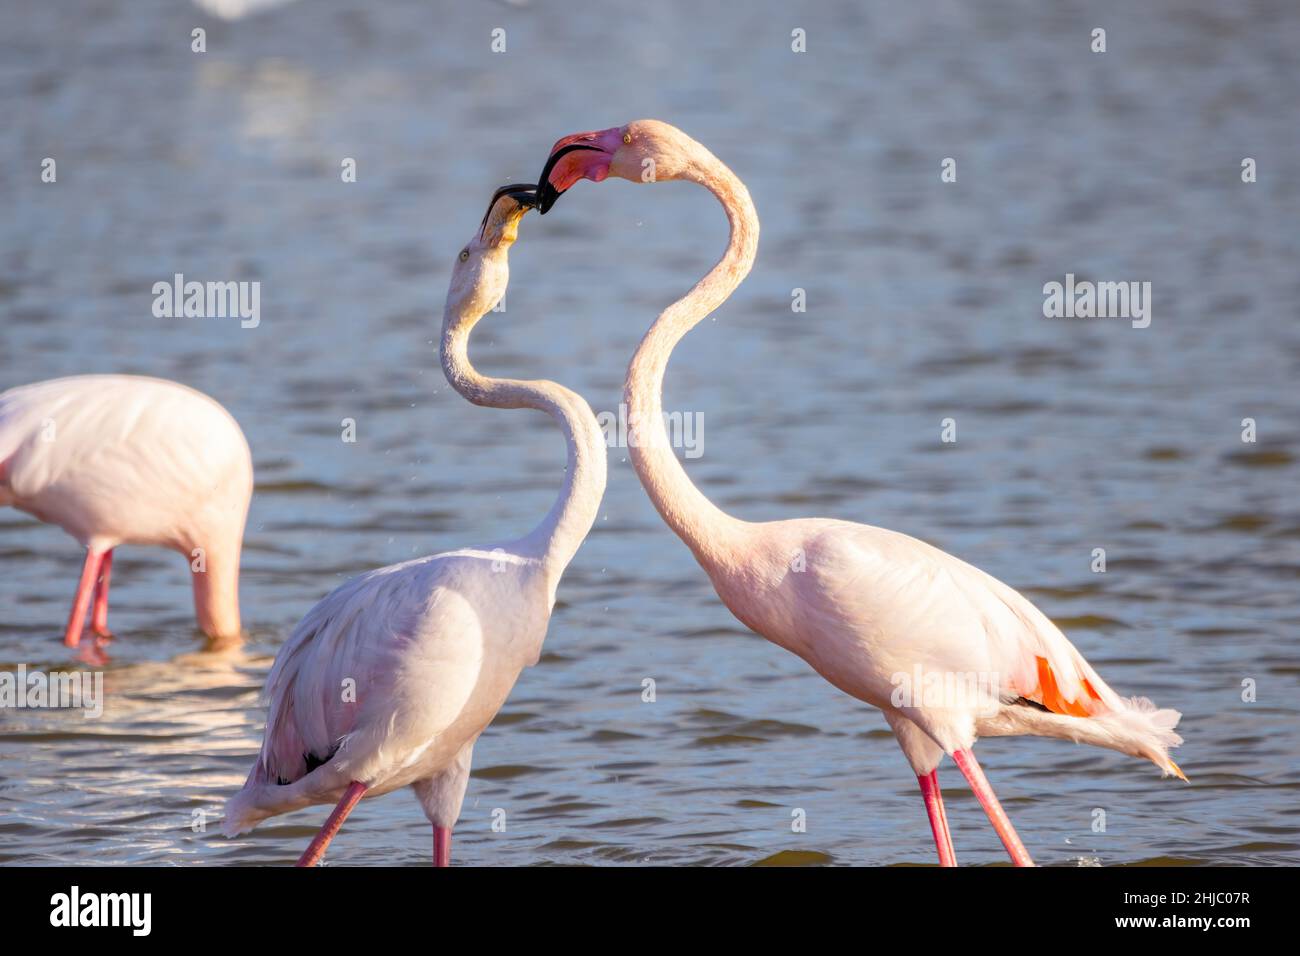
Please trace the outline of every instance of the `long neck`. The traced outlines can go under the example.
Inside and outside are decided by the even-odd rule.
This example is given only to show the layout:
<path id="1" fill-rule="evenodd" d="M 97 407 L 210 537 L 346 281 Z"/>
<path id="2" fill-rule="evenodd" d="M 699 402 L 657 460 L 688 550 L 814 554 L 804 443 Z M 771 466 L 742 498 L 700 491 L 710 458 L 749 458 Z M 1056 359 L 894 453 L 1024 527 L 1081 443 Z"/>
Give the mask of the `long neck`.
<path id="1" fill-rule="evenodd" d="M 238 591 L 242 522 L 233 540 L 212 548 L 210 541 L 201 562 L 193 556 L 193 548 L 188 551 L 191 562 L 193 593 L 196 617 L 199 628 L 211 639 L 221 641 L 238 639 L 241 635 L 241 626 Z"/>
<path id="2" fill-rule="evenodd" d="M 723 512 L 693 485 L 669 443 L 661 405 L 662 386 L 669 356 L 682 337 L 726 300 L 749 272 L 756 254 L 759 227 L 757 216 L 745 185 L 723 164 L 700 146 L 700 154 L 683 177 L 709 188 L 725 209 L 730 228 L 729 243 L 720 261 L 688 294 L 665 310 L 647 332 L 631 361 L 625 385 L 625 399 L 637 441 L 629 441 L 629 454 L 643 486 L 660 515 L 706 568 L 722 563 L 739 547 L 749 525 Z"/>
<path id="3" fill-rule="evenodd" d="M 477 405 L 500 408 L 531 408 L 546 412 L 561 426 L 567 446 L 566 482 L 544 520 L 517 544 L 521 553 L 541 560 L 552 598 L 560 577 L 594 523 L 606 483 L 606 447 L 603 435 L 587 402 L 582 397 L 556 383 L 545 380 L 525 381 L 484 377 L 471 364 L 468 357 L 468 335 L 479 317 L 457 315 L 449 311 L 444 320 L 441 359 L 446 379 L 464 398 Z"/>

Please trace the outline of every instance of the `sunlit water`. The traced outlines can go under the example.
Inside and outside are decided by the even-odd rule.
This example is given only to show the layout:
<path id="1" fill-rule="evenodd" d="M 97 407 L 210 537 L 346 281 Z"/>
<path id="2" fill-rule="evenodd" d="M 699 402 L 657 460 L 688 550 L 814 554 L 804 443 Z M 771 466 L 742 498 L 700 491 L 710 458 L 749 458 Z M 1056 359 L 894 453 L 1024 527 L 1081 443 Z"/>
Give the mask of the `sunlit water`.
<path id="1" fill-rule="evenodd" d="M 652 114 L 700 137 L 748 183 L 764 225 L 757 268 L 729 303 L 685 340 L 669 370 L 665 407 L 704 415 L 704 454 L 688 470 L 712 499 L 744 518 L 839 515 L 929 539 L 1023 590 L 1057 621 L 1115 688 L 1182 710 L 1184 785 L 1133 759 L 1057 741 L 991 739 L 978 751 L 1030 851 L 1046 864 L 1300 862 L 1296 638 L 1300 576 L 1298 246 L 1296 8 L 1286 4 L 1110 4 L 1079 15 L 1024 2 L 977 14 L 962 3 L 828 4 L 796 16 L 774 1 L 706 17 L 692 4 L 608 2 L 579 16 L 558 4 L 305 2 L 227 26 L 163 2 L 24 5 L 1 35 L 0 388 L 70 373 L 117 370 L 175 378 L 213 394 L 239 418 L 253 448 L 257 475 L 241 586 L 249 645 L 226 655 L 203 653 L 192 624 L 186 569 L 178 555 L 123 547 L 116 556 L 105 716 L 0 711 L 0 862 L 289 863 L 327 813 L 313 807 L 226 841 L 213 823 L 245 774 L 262 734 L 258 693 L 274 653 L 299 617 L 335 584 L 372 566 L 523 533 L 544 513 L 561 481 L 564 449 L 543 415 L 472 408 L 446 387 L 434 355 L 448 268 L 496 184 L 535 177 L 555 137 Z M 565 578 L 544 654 L 481 740 L 454 851 L 462 864 L 931 863 L 935 857 L 915 782 L 880 717 L 736 623 L 644 497 L 622 449 L 614 449 L 602 517 Z M 626 361 L 648 322 L 710 266 L 725 243 L 725 218 L 699 188 L 580 184 L 544 219 L 528 217 L 513 255 L 508 307 L 475 332 L 475 360 L 492 374 L 556 377 L 613 411 Z M 0 512 L 0 669 L 70 667 L 59 637 L 81 558 L 73 540 L 12 510 Z M 333 864 L 428 863 L 430 832 L 417 803 L 400 793 L 360 805 L 327 857 Z M 1153 324 L 1042 318 L 1042 285 L 1065 276 L 1153 283 Z M 151 285 L 178 272 L 198 280 L 260 280 L 262 321 L 153 318 Z M 950 764 L 943 773 L 961 862 L 1005 860 L 979 808 Z M 1107 26 L 1109 52 L 1089 53 L 1088 33 Z M 193 26 L 208 26 L 207 53 L 189 51 Z M 44 156 L 57 158 L 57 184 L 38 182 Z M 958 159 L 957 183 L 939 182 L 943 157 Z M 807 30 L 808 53 L 790 53 L 792 28 Z M 342 158 L 357 159 L 358 183 L 340 182 Z M 1257 160 L 1259 182 L 1240 182 L 1244 156 Z M 488 50 L 495 26 L 507 29 L 507 53 Z M 957 443 L 940 443 L 942 419 L 956 420 Z M 1258 443 L 1240 441 L 1245 417 L 1257 420 Z M 793 288 L 806 289 L 807 313 L 791 313 Z M 340 441 L 342 419 L 357 421 L 358 442 Z M 1107 572 L 1091 572 L 1093 549 L 1106 549 Z"/>

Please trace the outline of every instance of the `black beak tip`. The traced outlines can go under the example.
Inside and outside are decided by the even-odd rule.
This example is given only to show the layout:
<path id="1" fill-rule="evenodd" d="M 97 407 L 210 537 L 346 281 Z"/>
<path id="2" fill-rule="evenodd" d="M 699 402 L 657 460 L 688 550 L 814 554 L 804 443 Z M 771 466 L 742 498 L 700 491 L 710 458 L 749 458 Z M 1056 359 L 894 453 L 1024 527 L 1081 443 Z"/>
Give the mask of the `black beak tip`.
<path id="1" fill-rule="evenodd" d="M 497 201 L 504 196 L 508 196 L 525 208 L 535 208 L 538 204 L 538 188 L 532 184 L 522 183 L 517 183 L 498 188 L 493 194 L 480 226 L 480 237 L 484 233 L 488 220 Z"/>
<path id="2" fill-rule="evenodd" d="M 561 193 L 554 188 L 549 182 L 544 181 L 538 188 L 536 196 L 536 206 L 540 215 L 545 215 L 558 199 Z"/>
<path id="3" fill-rule="evenodd" d="M 556 190 L 550 181 L 551 172 L 563 157 L 572 152 L 584 150 L 601 152 L 599 147 L 583 142 L 571 143 L 556 150 L 549 156 L 545 166 L 538 180 L 537 195 L 538 202 L 537 207 L 540 214 L 544 215 L 554 204 L 563 191 Z"/>

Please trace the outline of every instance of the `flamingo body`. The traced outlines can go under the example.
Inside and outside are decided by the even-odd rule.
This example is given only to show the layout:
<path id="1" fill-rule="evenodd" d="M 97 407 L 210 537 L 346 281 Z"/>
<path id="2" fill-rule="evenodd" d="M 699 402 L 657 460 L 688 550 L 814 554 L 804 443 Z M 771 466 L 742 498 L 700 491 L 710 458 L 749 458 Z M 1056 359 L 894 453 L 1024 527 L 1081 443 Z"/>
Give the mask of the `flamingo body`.
<path id="1" fill-rule="evenodd" d="M 1182 775 L 1166 751 L 1181 740 L 1172 730 L 1179 714 L 1155 709 L 1145 698 L 1124 699 L 1111 689 L 1057 627 L 1023 595 L 987 573 L 916 538 L 885 529 L 835 519 L 796 519 L 745 525 L 745 562 L 705 565 L 725 606 L 751 629 L 804 659 L 832 685 L 900 720 L 912 721 L 924 731 L 916 740 L 900 740 L 919 775 L 935 769 L 943 752 L 970 748 L 979 736 L 1030 734 L 1068 738 L 1107 747 L 1151 760 L 1168 774 Z M 914 680 L 916 675 L 971 675 L 976 678 L 951 701 Z"/>
<path id="2" fill-rule="evenodd" d="M 180 549 L 218 529 L 242 523 L 251 491 L 252 467 L 248 446 L 237 423 L 223 407 L 204 394 L 170 381 L 126 375 L 84 375 L 41 382 L 0 392 L 0 460 L 6 463 L 0 501 L 60 527 L 85 546 L 152 545 Z"/>
<path id="3" fill-rule="evenodd" d="M 252 457 L 242 432 L 230 413 L 208 396 L 172 381 L 125 375 L 85 375 L 41 382 L 0 392 L 0 505 L 10 505 L 63 529 L 88 549 L 87 571 L 107 573 L 100 562 L 120 544 L 163 546 L 192 558 L 202 548 L 202 571 L 194 574 L 196 609 L 201 627 L 212 637 L 230 636 L 239 633 L 237 582 L 242 537 L 253 483 Z M 103 610 L 106 615 L 107 586 L 101 581 Z M 70 622 L 69 638 L 81 628 L 78 620 Z"/>
<path id="4" fill-rule="evenodd" d="M 565 485 L 547 517 L 528 536 L 496 547 L 451 551 L 368 572 L 340 586 L 308 612 L 278 654 L 265 686 L 270 705 L 262 748 L 244 786 L 227 805 L 224 831 L 235 836 L 270 816 L 320 802 L 337 806 L 298 863 L 315 865 L 348 813 L 362 799 L 411 785 L 434 829 L 434 865 L 449 865 L 451 828 L 459 815 L 469 777 L 473 744 L 502 707 L 522 669 L 538 662 L 561 575 L 593 524 L 605 484 L 605 445 L 594 415 L 583 398 L 553 382 L 493 379 L 480 375 L 467 360 L 468 336 L 476 322 L 502 298 L 508 281 L 507 250 L 516 238 L 517 222 L 532 204 L 522 187 L 507 187 L 495 194 L 479 234 L 460 252 L 448 292 L 441 350 L 444 373 L 455 389 L 476 405 L 546 410 L 562 426 L 569 449 Z"/>
<path id="5" fill-rule="evenodd" d="M 420 797 L 436 826 L 452 826 L 459 812 L 469 769 L 458 762 L 503 705 L 521 670 L 537 662 L 553 604 L 540 561 L 501 548 L 447 552 L 371 571 L 343 584 L 308 612 L 279 653 L 265 686 L 270 703 L 263 749 L 248 783 L 227 808 L 226 832 L 234 836 L 266 817 L 315 803 L 337 803 L 352 780 L 365 782 L 369 797 L 425 781 Z"/>
<path id="6" fill-rule="evenodd" d="M 543 213 L 576 181 L 619 178 L 638 183 L 686 180 L 707 188 L 729 217 L 730 237 L 724 256 L 686 295 L 664 310 L 645 335 L 628 368 L 625 391 L 629 419 L 650 425 L 628 449 L 638 477 L 661 517 L 689 547 L 727 608 L 746 626 L 807 661 L 828 683 L 881 710 L 918 777 L 942 866 L 956 863 L 935 773 L 945 752 L 953 757 L 1016 864 L 1033 864 L 970 751 L 978 736 L 1027 734 L 1072 739 L 1152 760 L 1167 775 L 1184 776 L 1167 753 L 1182 740 L 1174 731 L 1179 712 L 1158 709 L 1145 698 L 1123 699 L 1110 688 L 1052 622 L 1016 590 L 953 556 L 902 533 L 823 517 L 752 524 L 722 512 L 692 484 L 673 452 L 662 424 L 662 384 L 670 355 L 685 334 L 726 300 L 749 272 L 756 256 L 759 222 L 747 189 L 730 169 L 699 143 L 666 122 L 645 119 L 620 127 L 565 136 L 553 146 L 539 183 L 539 208 Z M 940 678 L 932 693 L 925 676 Z"/>

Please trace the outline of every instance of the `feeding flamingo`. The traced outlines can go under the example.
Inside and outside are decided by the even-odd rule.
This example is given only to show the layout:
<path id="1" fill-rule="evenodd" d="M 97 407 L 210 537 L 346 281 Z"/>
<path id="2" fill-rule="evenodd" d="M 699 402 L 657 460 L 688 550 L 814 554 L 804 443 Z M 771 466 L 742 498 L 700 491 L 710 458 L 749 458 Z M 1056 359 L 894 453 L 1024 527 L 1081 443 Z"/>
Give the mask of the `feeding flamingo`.
<path id="1" fill-rule="evenodd" d="M 567 471 L 563 488 L 550 512 L 529 535 L 507 544 L 441 553 L 369 572 L 342 585 L 308 612 L 280 651 L 266 683 L 270 702 L 263 747 L 246 783 L 227 808 L 225 832 L 235 836 L 267 817 L 317 803 L 336 803 L 335 809 L 300 859 L 299 866 L 313 866 L 358 800 L 411 785 L 433 827 L 434 865 L 449 866 L 451 833 L 466 792 L 474 743 L 504 703 L 522 668 L 537 663 L 563 572 L 594 523 L 606 480 L 606 446 L 594 415 L 583 398 L 553 382 L 488 378 L 473 368 L 467 354 L 469 332 L 502 297 L 508 282 L 508 251 L 523 215 L 534 205 L 535 187 L 513 186 L 496 192 L 480 231 L 458 255 L 446 300 L 441 347 L 442 368 L 450 384 L 473 404 L 501 408 L 530 408 L 545 411 L 559 423 L 567 442 Z"/>
<path id="2" fill-rule="evenodd" d="M 635 182 L 685 180 L 705 186 L 723 206 L 730 224 L 729 244 L 721 260 L 688 294 L 662 312 L 640 343 L 627 371 L 625 398 L 636 439 L 629 438 L 629 456 L 654 506 L 708 574 L 720 599 L 745 626 L 802 658 L 838 689 L 881 709 L 919 780 L 941 865 L 957 865 L 936 775 L 943 753 L 951 756 L 969 783 L 1015 865 L 1033 864 L 971 751 L 978 736 L 1031 735 L 1070 739 L 1149 759 L 1165 772 L 1186 779 L 1167 753 L 1182 740 L 1174 731 L 1180 713 L 1155 707 L 1145 698 L 1123 699 L 1107 685 L 1055 625 L 1024 596 L 975 567 L 908 535 L 846 521 L 821 518 L 752 523 L 727 515 L 694 487 L 669 445 L 661 408 L 662 384 L 669 356 L 681 337 L 724 302 L 750 271 L 756 252 L 760 224 L 746 188 L 733 172 L 700 144 L 668 123 L 645 119 L 617 128 L 568 136 L 555 143 L 539 183 L 539 209 L 543 214 L 574 182 L 615 176 Z"/>
<path id="3" fill-rule="evenodd" d="M 0 394 L 0 506 L 11 505 L 64 529 L 87 549 L 64 637 L 67 647 L 79 646 L 88 611 L 95 641 L 84 650 L 91 660 L 102 660 L 101 644 L 111 638 L 106 619 L 113 551 L 120 544 L 160 545 L 182 553 L 190 563 L 197 625 L 211 638 L 228 639 L 240 636 L 238 581 L 242 539 L 253 483 L 252 463 L 246 439 L 232 416 L 213 399 L 181 384 L 152 378 L 120 375 L 88 375 L 51 380 L 15 388 Z"/>

